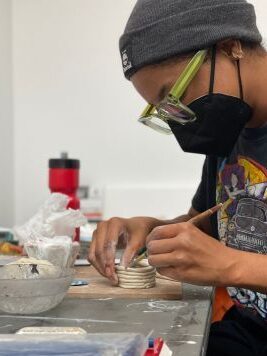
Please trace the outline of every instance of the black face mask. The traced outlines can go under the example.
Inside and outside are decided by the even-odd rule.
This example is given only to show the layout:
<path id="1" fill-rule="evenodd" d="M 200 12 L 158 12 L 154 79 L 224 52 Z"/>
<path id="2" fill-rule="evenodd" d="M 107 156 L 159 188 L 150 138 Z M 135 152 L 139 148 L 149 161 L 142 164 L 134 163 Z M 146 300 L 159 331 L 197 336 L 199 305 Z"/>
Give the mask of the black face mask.
<path id="1" fill-rule="evenodd" d="M 182 125 L 170 120 L 168 123 L 172 131 L 183 151 L 187 152 L 224 157 L 229 156 L 232 151 L 237 140 L 243 128 L 250 119 L 252 115 L 252 109 L 248 104 L 243 101 L 243 93 L 239 61 L 237 62 L 240 91 L 240 99 L 236 97 L 220 94 L 214 94 L 213 91 L 215 70 L 216 54 L 216 48 L 214 47 L 212 53 L 211 73 L 209 94 L 198 99 L 187 106 L 196 114 L 197 119 L 193 122 Z"/>

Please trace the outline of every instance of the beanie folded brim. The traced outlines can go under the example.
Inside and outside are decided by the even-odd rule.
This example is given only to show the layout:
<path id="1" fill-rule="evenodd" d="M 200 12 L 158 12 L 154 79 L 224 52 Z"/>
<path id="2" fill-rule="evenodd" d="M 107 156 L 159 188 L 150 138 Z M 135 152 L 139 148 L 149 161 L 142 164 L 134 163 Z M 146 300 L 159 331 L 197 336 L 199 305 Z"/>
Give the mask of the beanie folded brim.
<path id="1" fill-rule="evenodd" d="M 249 42 L 261 43 L 262 39 L 256 25 L 256 17 L 254 8 L 250 3 L 245 3 L 241 6 L 237 3 L 222 3 L 215 6 L 205 6 L 188 10 L 182 13 L 174 13 L 170 16 L 158 20 L 146 25 L 131 30 L 127 32 L 127 27 L 125 32 L 120 39 L 120 47 L 123 63 L 124 73 L 127 79 L 128 79 L 141 68 L 146 65 L 156 63 L 177 55 L 182 54 L 201 49 L 208 48 L 220 41 L 231 38 Z"/>

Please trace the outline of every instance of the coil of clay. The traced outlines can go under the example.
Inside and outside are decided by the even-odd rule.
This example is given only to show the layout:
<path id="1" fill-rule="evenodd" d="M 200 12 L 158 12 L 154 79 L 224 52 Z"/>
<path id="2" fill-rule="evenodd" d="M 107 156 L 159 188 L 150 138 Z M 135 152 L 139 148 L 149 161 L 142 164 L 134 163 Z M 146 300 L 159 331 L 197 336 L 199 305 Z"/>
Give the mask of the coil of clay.
<path id="1" fill-rule="evenodd" d="M 132 267 L 126 268 L 122 266 L 116 266 L 116 270 L 118 277 L 119 283 L 119 287 L 123 288 L 132 289 L 140 289 L 151 288 L 155 286 L 156 282 L 156 269 L 148 264 L 147 260 L 142 260 L 137 263 Z"/>

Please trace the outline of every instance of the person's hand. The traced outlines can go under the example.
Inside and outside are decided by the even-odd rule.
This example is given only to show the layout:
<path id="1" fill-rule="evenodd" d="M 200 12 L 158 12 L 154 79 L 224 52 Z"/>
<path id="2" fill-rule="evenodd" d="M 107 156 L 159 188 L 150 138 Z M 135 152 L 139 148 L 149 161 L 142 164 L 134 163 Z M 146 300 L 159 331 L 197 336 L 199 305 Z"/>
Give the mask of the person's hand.
<path id="1" fill-rule="evenodd" d="M 138 217 L 129 219 L 117 218 L 113 218 L 107 221 L 100 222 L 93 234 L 92 242 L 90 246 L 88 259 L 97 270 L 104 276 L 110 279 L 115 285 L 118 282 L 114 264 L 116 251 L 117 246 L 119 242 L 123 242 L 125 249 L 122 259 L 121 264 L 126 267 L 129 265 L 139 249 L 145 246 L 147 236 L 155 226 L 156 226 L 160 223 L 157 219 L 146 217 Z"/>
<path id="2" fill-rule="evenodd" d="M 148 261 L 153 266 L 157 267 L 157 271 L 163 275 L 180 281 L 198 285 L 229 286 L 233 280 L 233 274 L 237 269 L 239 255 L 240 251 L 229 248 L 200 230 L 189 222 L 157 227 L 151 232 L 147 238 Z"/>

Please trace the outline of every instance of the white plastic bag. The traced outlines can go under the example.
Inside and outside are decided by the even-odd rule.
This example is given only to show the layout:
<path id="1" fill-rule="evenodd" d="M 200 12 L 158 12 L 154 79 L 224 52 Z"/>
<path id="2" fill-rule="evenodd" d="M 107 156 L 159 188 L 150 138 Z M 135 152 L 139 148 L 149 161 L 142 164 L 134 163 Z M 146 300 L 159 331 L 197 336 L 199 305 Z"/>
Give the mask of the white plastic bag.
<path id="1" fill-rule="evenodd" d="M 53 192 L 36 214 L 27 222 L 22 226 L 14 228 L 14 234 L 23 245 L 29 257 L 48 261 L 57 266 L 63 267 L 71 267 L 74 263 L 79 251 L 79 243 L 71 241 L 75 233 L 75 229 L 84 225 L 87 221 L 83 214 L 78 210 L 67 209 L 67 207 L 69 200 L 68 196 Z"/>
<path id="2" fill-rule="evenodd" d="M 27 222 L 22 226 L 14 228 L 14 233 L 18 240 L 23 244 L 39 236 L 50 238 L 57 236 L 68 236 L 72 238 L 75 232 L 75 228 L 85 225 L 87 221 L 83 214 L 78 210 L 67 209 L 67 207 L 69 200 L 68 196 L 58 193 L 52 193 L 50 196 L 36 214 Z"/>

